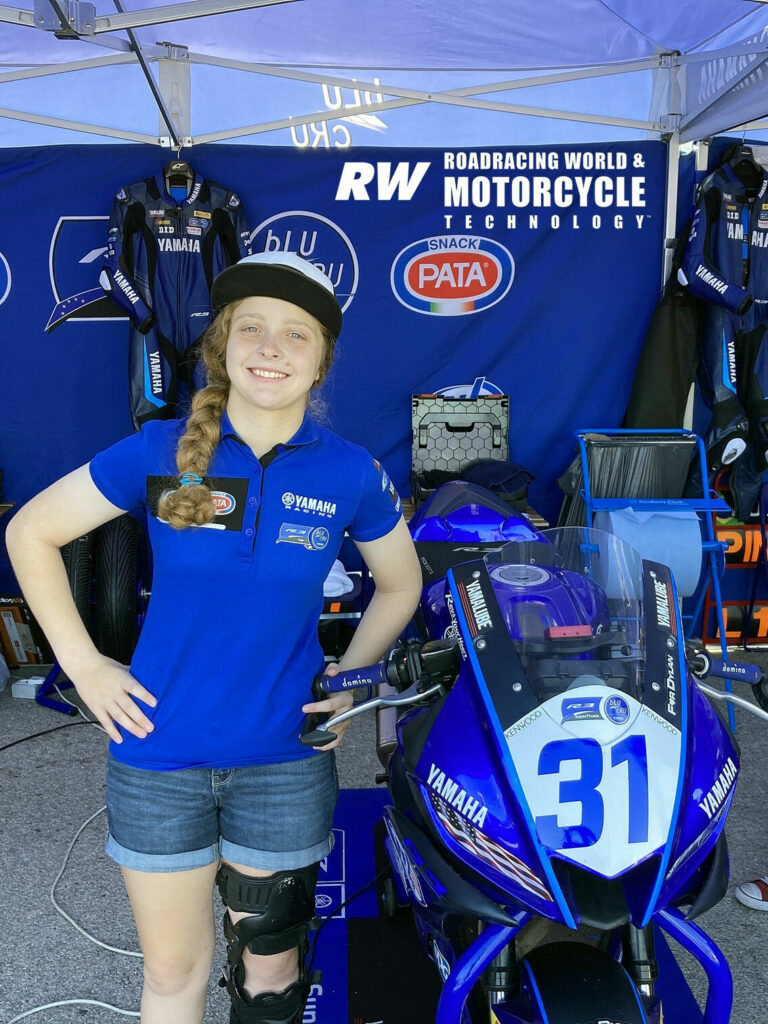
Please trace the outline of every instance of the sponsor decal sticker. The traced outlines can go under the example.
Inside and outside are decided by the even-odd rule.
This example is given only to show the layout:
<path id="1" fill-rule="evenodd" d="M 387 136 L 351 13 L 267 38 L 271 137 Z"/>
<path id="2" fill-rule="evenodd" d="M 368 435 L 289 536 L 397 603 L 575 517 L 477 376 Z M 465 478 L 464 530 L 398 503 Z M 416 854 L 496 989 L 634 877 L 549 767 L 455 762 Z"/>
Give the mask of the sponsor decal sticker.
<path id="1" fill-rule="evenodd" d="M 235 499 L 232 495 L 226 492 L 218 491 L 213 491 L 212 496 L 215 507 L 215 514 L 218 516 L 229 515 L 234 509 L 236 504 Z"/>
<path id="2" fill-rule="evenodd" d="M 443 235 L 422 239 L 407 246 L 396 256 L 391 269 L 391 287 L 397 300 L 407 308 L 427 315 L 456 316 L 472 314 L 495 305 L 508 293 L 514 279 L 515 267 L 512 255 L 505 247 L 490 239 L 467 235 Z"/>
<path id="3" fill-rule="evenodd" d="M 600 710 L 600 698 L 567 698 L 562 701 L 561 708 L 561 723 L 583 720 L 598 720 L 602 718 Z"/>
<path id="4" fill-rule="evenodd" d="M 615 724 L 620 725 L 625 724 L 629 718 L 629 706 L 626 700 L 622 697 L 618 695 L 611 695 L 605 701 L 603 708 L 606 718 Z"/>
<path id="5" fill-rule="evenodd" d="M 307 525 L 284 523 L 280 526 L 279 534 L 276 543 L 290 543 L 302 546 L 309 550 L 323 550 L 329 542 L 329 531 L 324 527 L 314 527 Z"/>
<path id="6" fill-rule="evenodd" d="M 200 218 L 204 220 L 207 220 L 211 219 L 211 213 L 207 211 L 194 210 L 192 215 L 196 218 Z"/>
<path id="7" fill-rule="evenodd" d="M 464 612 L 467 618 L 470 634 L 473 639 L 483 630 L 490 631 L 493 627 L 491 616 L 488 610 L 481 584 L 477 579 L 467 584 L 459 583 L 458 587 L 459 595 Z"/>

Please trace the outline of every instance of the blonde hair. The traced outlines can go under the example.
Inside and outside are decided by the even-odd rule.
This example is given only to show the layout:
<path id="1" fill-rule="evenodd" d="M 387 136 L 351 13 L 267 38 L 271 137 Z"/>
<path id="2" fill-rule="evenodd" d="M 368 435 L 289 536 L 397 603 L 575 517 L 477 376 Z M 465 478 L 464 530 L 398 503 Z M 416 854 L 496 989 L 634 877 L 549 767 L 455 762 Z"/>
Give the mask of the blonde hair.
<path id="1" fill-rule="evenodd" d="M 226 350 L 233 316 L 240 300 L 224 307 L 202 337 L 201 356 L 205 370 L 207 384 L 193 398 L 185 432 L 179 440 L 176 456 L 176 466 L 180 477 L 188 473 L 204 479 L 215 450 L 221 438 L 220 420 L 229 398 L 230 381 L 226 368 Z M 159 517 L 178 530 L 194 525 L 200 526 L 212 521 L 215 515 L 215 507 L 210 488 L 204 483 L 182 484 L 162 495 L 158 507 Z M 321 327 L 324 351 L 313 388 L 318 387 L 324 380 L 333 362 L 335 339 L 325 328 Z M 313 411 L 322 405 L 313 395 L 308 404 Z"/>

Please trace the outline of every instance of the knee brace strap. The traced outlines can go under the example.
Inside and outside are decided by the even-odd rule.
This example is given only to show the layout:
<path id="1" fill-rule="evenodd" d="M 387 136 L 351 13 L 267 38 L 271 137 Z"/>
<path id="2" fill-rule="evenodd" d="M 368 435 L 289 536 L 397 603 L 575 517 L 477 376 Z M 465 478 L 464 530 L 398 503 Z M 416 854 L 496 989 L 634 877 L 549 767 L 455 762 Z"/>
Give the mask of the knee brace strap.
<path id="1" fill-rule="evenodd" d="M 250 915 L 234 923 L 225 913 L 224 928 L 228 946 L 228 957 L 231 967 L 240 961 L 244 947 L 259 955 L 267 955 L 286 951 L 296 946 L 300 947 L 300 961 L 305 952 L 308 927 L 314 916 L 314 894 L 319 864 L 314 864 L 297 870 L 278 872 L 268 877 L 256 878 L 241 873 L 229 865 L 222 863 L 217 874 L 217 885 L 225 905 L 234 911 L 253 911 Z"/>

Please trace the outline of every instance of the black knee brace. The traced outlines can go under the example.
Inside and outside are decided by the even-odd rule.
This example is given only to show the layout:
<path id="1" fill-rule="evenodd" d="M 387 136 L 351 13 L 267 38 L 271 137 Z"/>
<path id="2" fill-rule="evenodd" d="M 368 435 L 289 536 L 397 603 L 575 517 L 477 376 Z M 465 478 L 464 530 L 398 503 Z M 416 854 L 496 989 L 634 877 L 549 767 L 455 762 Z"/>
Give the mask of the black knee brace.
<path id="1" fill-rule="evenodd" d="M 252 911 L 249 915 L 233 924 L 227 911 L 224 916 L 224 931 L 227 942 L 227 963 L 221 983 L 227 988 L 232 1004 L 230 1024 L 300 1024 L 310 987 L 306 963 L 309 927 L 314 917 L 314 894 L 319 864 L 291 871 L 278 872 L 270 876 L 259 878 L 242 874 L 228 864 L 222 863 L 217 874 L 217 885 L 223 901 L 228 908 L 235 911 Z M 264 993 L 251 998 L 245 992 L 242 958 L 245 948 L 256 955 L 268 955 L 286 951 L 298 946 L 299 980 L 280 993 Z"/>

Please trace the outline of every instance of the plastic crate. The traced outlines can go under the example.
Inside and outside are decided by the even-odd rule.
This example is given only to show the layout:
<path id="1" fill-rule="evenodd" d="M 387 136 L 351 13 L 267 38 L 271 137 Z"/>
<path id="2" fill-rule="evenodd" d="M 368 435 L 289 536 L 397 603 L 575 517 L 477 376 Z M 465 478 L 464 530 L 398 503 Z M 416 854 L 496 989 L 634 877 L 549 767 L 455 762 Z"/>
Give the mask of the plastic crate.
<path id="1" fill-rule="evenodd" d="M 435 489 L 423 485 L 420 474 L 434 470 L 459 473 L 467 464 L 483 459 L 508 460 L 509 396 L 480 396 L 473 398 L 448 398 L 430 395 L 413 395 L 412 400 L 412 456 L 411 491 L 413 502 L 418 507 Z"/>

